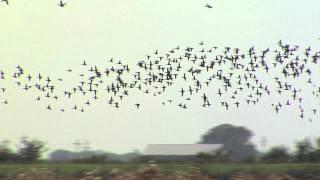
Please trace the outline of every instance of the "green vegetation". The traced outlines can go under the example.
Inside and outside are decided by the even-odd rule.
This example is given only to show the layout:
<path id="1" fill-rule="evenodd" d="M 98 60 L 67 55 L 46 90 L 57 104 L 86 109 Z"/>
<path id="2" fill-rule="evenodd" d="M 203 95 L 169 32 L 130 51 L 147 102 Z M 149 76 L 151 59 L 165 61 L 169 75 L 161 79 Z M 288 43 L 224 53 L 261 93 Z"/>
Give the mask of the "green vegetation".
<path id="1" fill-rule="evenodd" d="M 297 174 L 314 173 L 319 172 L 320 164 L 315 164 L 307 163 L 301 164 L 297 163 L 281 164 L 270 164 L 250 163 L 246 164 L 242 163 L 216 163 L 212 164 L 159 164 L 160 171 L 165 174 L 172 174 L 178 172 L 191 172 L 195 169 L 199 169 L 202 173 L 210 176 L 221 177 L 225 177 L 238 172 L 242 172 L 259 174 L 278 173 Z M 107 174 L 116 169 L 123 172 L 132 172 L 137 171 L 142 168 L 145 164 L 49 164 L 40 164 L 0 164 L 0 174 L 2 177 L 8 175 L 16 174 L 20 172 L 41 169 L 45 168 L 62 176 L 69 175 L 75 175 L 96 170 L 98 171 L 98 174 Z"/>
<path id="2" fill-rule="evenodd" d="M 284 164 L 262 164 L 258 163 L 246 164 L 240 163 L 242 164 L 208 164 L 201 166 L 201 169 L 205 174 L 217 176 L 227 176 L 231 174 L 233 174 L 237 172 L 242 172 L 258 174 L 280 173 L 295 174 L 305 174 L 318 172 L 320 168 L 320 164 L 300 164 L 296 163 L 296 164 L 292 163 Z"/>
<path id="3" fill-rule="evenodd" d="M 118 169 L 122 171 L 128 172 L 132 172 L 135 171 L 141 167 L 143 165 L 133 164 L 75 164 L 49 163 L 44 163 L 24 164 L 8 163 L 6 164 L 0 164 L 0 178 L 8 176 L 17 174 L 21 172 L 31 171 L 35 171 L 41 169 L 46 169 L 59 175 L 60 176 L 66 176 L 70 175 L 72 176 L 86 173 L 94 170 L 98 170 L 100 174 L 104 174 L 108 173 L 113 169 Z"/>

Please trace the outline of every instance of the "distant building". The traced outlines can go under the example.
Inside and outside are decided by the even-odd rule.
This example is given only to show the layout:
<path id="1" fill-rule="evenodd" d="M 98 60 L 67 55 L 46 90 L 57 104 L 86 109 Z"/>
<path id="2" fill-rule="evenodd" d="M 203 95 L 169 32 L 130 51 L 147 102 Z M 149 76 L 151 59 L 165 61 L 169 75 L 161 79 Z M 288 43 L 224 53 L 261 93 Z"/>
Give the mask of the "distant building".
<path id="1" fill-rule="evenodd" d="M 161 161 L 162 160 L 166 161 L 169 160 L 175 161 L 180 160 L 193 160 L 195 159 L 197 155 L 202 154 L 214 155 L 217 151 L 221 149 L 224 146 L 221 144 L 151 144 L 150 146 L 149 144 L 143 153 L 143 156 L 145 159 Z"/>
<path id="2" fill-rule="evenodd" d="M 223 147 L 223 145 L 219 144 L 152 144 L 147 146 L 146 150 L 144 151 L 143 155 L 148 156 L 171 156 L 169 155 L 176 156 L 189 156 L 198 155 L 199 153 L 203 153 L 207 154 L 214 155 L 216 151 Z"/>

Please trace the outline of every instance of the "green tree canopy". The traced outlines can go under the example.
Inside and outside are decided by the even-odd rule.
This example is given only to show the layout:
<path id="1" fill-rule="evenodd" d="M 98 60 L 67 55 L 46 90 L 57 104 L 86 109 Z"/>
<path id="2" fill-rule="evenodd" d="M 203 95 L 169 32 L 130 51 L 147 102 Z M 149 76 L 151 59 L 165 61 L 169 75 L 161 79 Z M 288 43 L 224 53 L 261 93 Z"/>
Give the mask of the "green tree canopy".
<path id="1" fill-rule="evenodd" d="M 18 156 L 20 160 L 29 162 L 38 160 L 41 156 L 44 151 L 45 153 L 45 147 L 43 142 L 38 140 L 29 140 L 26 138 L 21 138 L 21 143 L 22 147 L 20 147 L 18 154 Z"/>
<path id="2" fill-rule="evenodd" d="M 261 159 L 264 161 L 270 162 L 274 163 L 287 162 L 291 159 L 290 153 L 289 153 L 287 148 L 283 146 L 278 146 L 271 148 L 268 152 L 263 155 Z"/>
<path id="3" fill-rule="evenodd" d="M 201 144 L 223 144 L 224 146 L 228 151 L 230 160 L 242 160 L 244 159 L 253 157 L 257 155 L 257 152 L 253 144 L 250 143 L 250 139 L 253 135 L 253 134 L 250 130 L 245 127 L 240 126 L 236 126 L 229 124 L 222 124 L 211 129 L 201 137 L 200 145 Z"/>
<path id="4" fill-rule="evenodd" d="M 302 140 L 297 142 L 296 145 L 296 151 L 295 156 L 296 160 L 300 162 L 309 161 L 310 159 L 309 160 L 310 156 L 310 153 L 314 151 L 314 149 L 312 145 L 312 144 L 309 139 L 306 138 Z"/>

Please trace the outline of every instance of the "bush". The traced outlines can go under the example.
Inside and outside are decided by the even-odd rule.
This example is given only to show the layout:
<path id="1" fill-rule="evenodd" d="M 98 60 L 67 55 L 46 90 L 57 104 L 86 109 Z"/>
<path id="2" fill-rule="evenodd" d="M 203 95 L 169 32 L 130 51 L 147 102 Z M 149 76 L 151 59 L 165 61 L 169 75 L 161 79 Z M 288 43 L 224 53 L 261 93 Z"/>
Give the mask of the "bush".
<path id="1" fill-rule="evenodd" d="M 8 147 L 9 143 L 10 142 L 2 142 L 4 143 L 0 144 L 0 162 L 9 162 L 13 161 L 17 159 L 16 154 Z"/>
<path id="2" fill-rule="evenodd" d="M 45 153 L 45 147 L 43 142 L 42 141 L 34 140 L 29 140 L 26 138 L 21 138 L 21 142 L 22 146 L 19 150 L 18 154 L 17 155 L 19 160 L 27 162 L 32 162 L 38 160 L 41 156 L 44 151 Z"/>
<path id="3" fill-rule="evenodd" d="M 262 156 L 261 160 L 267 162 L 276 163 L 289 162 L 291 160 L 291 156 L 288 151 L 286 147 L 282 146 L 276 146 L 278 147 L 274 147 L 265 154 Z"/>
<path id="4" fill-rule="evenodd" d="M 103 163 L 107 161 L 107 156 L 105 155 L 94 155 L 88 158 L 76 159 L 72 160 L 72 162 L 77 163 L 95 163 L 93 164 L 98 163 Z"/>

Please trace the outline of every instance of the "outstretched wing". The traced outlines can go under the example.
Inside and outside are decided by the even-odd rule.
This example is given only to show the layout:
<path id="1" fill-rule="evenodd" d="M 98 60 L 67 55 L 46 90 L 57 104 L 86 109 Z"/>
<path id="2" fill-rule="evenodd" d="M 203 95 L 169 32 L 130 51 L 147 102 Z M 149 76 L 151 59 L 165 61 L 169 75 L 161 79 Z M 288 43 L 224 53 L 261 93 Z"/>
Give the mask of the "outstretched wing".
<path id="1" fill-rule="evenodd" d="M 212 6 L 208 4 L 206 4 L 207 9 L 208 8 L 212 8 Z"/>

